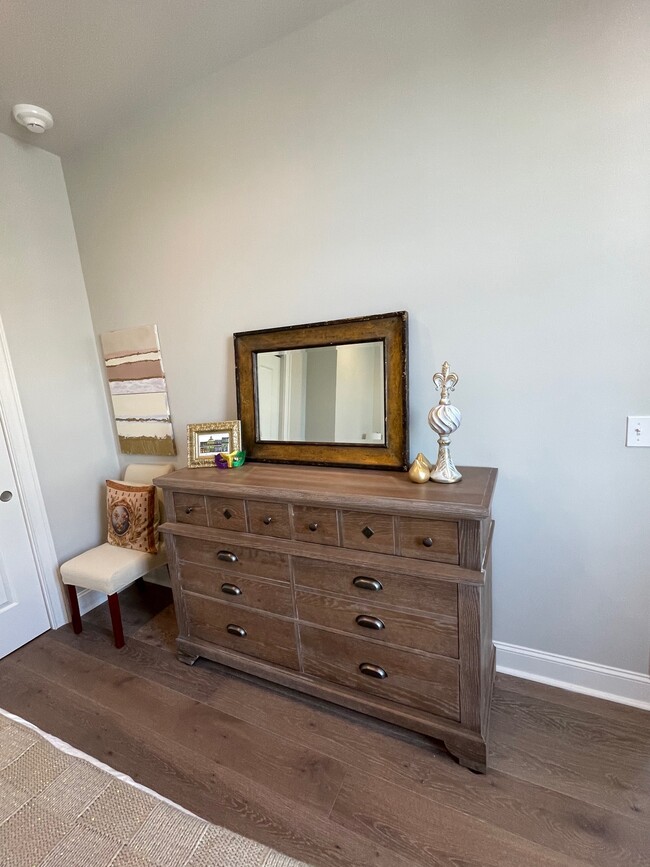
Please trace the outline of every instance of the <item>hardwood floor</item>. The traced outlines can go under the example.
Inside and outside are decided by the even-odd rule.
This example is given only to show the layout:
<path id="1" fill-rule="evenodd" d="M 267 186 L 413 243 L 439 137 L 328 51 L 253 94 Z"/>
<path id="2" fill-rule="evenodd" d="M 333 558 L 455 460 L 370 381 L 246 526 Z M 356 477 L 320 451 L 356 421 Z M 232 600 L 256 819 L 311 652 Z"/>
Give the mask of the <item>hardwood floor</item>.
<path id="1" fill-rule="evenodd" d="M 117 651 L 111 643 L 108 607 L 104 606 L 83 617 L 84 633 L 75 637 L 70 627 L 47 633 L 0 662 L 0 705 L 116 768 L 203 817 L 319 867 L 380 867 L 584 865 L 650 865 L 650 713 L 498 675 L 493 700 L 490 769 L 485 777 L 461 768 L 438 744 L 417 735 L 248 678 L 200 659 L 192 669 L 178 662 L 174 655 L 175 624 L 169 590 L 140 582 L 120 595 L 127 646 Z"/>

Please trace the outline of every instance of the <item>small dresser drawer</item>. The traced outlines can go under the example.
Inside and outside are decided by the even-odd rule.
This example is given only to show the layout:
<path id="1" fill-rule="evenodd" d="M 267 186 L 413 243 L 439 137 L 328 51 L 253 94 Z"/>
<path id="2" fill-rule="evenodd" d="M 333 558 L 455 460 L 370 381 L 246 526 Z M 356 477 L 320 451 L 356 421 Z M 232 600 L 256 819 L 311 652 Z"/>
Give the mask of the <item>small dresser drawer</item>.
<path id="1" fill-rule="evenodd" d="M 401 556 L 409 557 L 453 564 L 459 564 L 458 524 L 455 522 L 403 517 L 399 519 L 399 535 Z"/>
<path id="2" fill-rule="evenodd" d="M 308 674 L 415 708 L 437 714 L 455 720 L 459 720 L 459 674 L 457 661 L 440 657 L 430 657 L 354 637 L 350 637 L 301 624 L 300 631 L 304 671 Z"/>
<path id="3" fill-rule="evenodd" d="M 202 594 L 233 604 L 262 610 L 283 616 L 293 617 L 293 603 L 290 587 L 287 583 L 281 584 L 244 576 L 233 576 L 225 572 L 192 563 L 183 563 L 180 568 L 181 584 L 183 590 Z"/>
<path id="4" fill-rule="evenodd" d="M 205 502 L 205 498 L 200 495 L 174 492 L 173 498 L 176 522 L 183 523 L 207 526 L 207 515 Z"/>
<path id="5" fill-rule="evenodd" d="M 273 502 L 248 501 L 247 505 L 249 521 L 250 533 L 288 539 L 291 537 L 291 532 L 289 516 L 289 507 L 287 503 Z"/>
<path id="6" fill-rule="evenodd" d="M 206 500 L 209 522 L 210 526 L 217 529 L 230 530 L 240 532 L 246 532 L 245 504 L 243 500 L 209 496 Z"/>
<path id="7" fill-rule="evenodd" d="M 445 582 L 405 575 L 395 575 L 382 571 L 332 562 L 324 562 L 308 558 L 292 557 L 295 584 L 304 587 L 344 595 L 372 605 L 386 605 L 412 609 L 419 612 L 437 614 L 457 618 L 457 584 L 450 582 Z"/>
<path id="8" fill-rule="evenodd" d="M 432 618 L 388 609 L 361 601 L 297 590 L 296 597 L 298 617 L 301 621 L 350 633 L 362 637 L 452 658 L 458 658 L 458 626 L 456 618 Z"/>
<path id="9" fill-rule="evenodd" d="M 231 541 L 221 543 L 183 537 L 176 537 L 176 546 L 179 559 L 207 566 L 218 568 L 225 573 L 232 575 L 247 574 L 287 582 L 289 581 L 288 555 L 280 553 L 270 552 L 260 549 L 248 548 L 237 543 L 235 538 Z"/>
<path id="10" fill-rule="evenodd" d="M 293 510 L 294 522 L 294 539 L 302 541 L 330 545 L 339 545 L 339 536 L 336 510 L 302 506 L 294 506 Z"/>
<path id="11" fill-rule="evenodd" d="M 188 593 L 183 593 L 183 600 L 188 619 L 190 635 L 195 638 L 291 669 L 299 668 L 294 622 L 242 608 L 235 605 L 201 597 Z"/>
<path id="12" fill-rule="evenodd" d="M 394 518 L 390 515 L 368 513 L 352 511 L 342 511 L 342 543 L 344 547 L 381 553 L 394 554 L 395 550 Z"/>

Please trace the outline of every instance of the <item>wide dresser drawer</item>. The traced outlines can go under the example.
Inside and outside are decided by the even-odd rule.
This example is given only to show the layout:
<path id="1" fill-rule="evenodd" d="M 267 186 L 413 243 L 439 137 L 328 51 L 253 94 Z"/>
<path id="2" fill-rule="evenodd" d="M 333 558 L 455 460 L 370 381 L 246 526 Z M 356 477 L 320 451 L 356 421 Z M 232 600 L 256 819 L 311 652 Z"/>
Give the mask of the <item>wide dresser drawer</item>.
<path id="1" fill-rule="evenodd" d="M 456 583 L 409 575 L 397 574 L 386 571 L 340 563 L 329 560 L 325 561 L 302 557 L 292 557 L 292 563 L 295 586 L 343 595 L 371 604 L 411 609 L 421 613 L 442 615 L 457 619 L 458 613 L 458 595 Z"/>
<path id="2" fill-rule="evenodd" d="M 182 596 L 191 637 L 288 668 L 297 670 L 299 665 L 294 621 L 277 617 L 190 593 L 184 592 Z"/>
<path id="3" fill-rule="evenodd" d="M 216 542 L 179 536 L 176 540 L 177 554 L 180 560 L 218 568 L 232 575 L 245 574 L 282 581 L 289 581 L 289 560 L 288 555 L 259 548 L 248 547 L 238 542 L 235 536 L 227 542 Z"/>
<path id="4" fill-rule="evenodd" d="M 221 570 L 192 563 L 182 563 L 179 568 L 181 586 L 183 590 L 208 596 L 236 605 L 258 609 L 282 616 L 293 617 L 294 611 L 291 589 L 288 583 L 279 583 L 243 575 L 234 576 Z"/>
<path id="5" fill-rule="evenodd" d="M 389 647 L 380 643 L 343 635 L 315 627 L 299 624 L 304 673 L 411 707 L 427 711 L 454 720 L 459 720 L 459 674 L 457 661 Z"/>
<path id="6" fill-rule="evenodd" d="M 338 630 L 405 648 L 411 648 L 435 654 L 458 658 L 458 623 L 454 617 L 428 617 L 381 607 L 365 600 L 348 599 L 297 589 L 296 594 L 296 603 L 299 621 L 305 622 Z"/>

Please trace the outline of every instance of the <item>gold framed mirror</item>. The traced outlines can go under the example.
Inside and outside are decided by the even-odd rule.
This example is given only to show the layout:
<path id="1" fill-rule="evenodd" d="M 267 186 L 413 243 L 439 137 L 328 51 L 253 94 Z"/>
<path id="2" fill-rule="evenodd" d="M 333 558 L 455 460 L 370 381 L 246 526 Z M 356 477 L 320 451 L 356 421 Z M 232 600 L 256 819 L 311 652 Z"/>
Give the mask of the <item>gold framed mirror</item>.
<path id="1" fill-rule="evenodd" d="M 243 444 L 248 460 L 406 470 L 408 465 L 408 317 L 404 311 L 359 318 L 236 333 L 234 340 L 238 411 L 241 422 Z"/>

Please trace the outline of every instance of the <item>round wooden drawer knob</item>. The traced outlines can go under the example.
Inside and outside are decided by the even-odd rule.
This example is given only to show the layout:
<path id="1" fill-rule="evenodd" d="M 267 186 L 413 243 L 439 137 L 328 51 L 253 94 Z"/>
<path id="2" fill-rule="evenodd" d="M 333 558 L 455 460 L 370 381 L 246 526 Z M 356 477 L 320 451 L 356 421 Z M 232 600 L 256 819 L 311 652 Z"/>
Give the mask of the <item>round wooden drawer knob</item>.
<path id="1" fill-rule="evenodd" d="M 318 529 L 318 525 L 319 526 L 317 522 L 313 522 L 308 525 L 309 530 L 313 532 L 314 532 Z"/>
<path id="2" fill-rule="evenodd" d="M 422 544 L 426 547 L 428 548 L 432 547 L 433 543 L 433 539 L 430 537 L 426 537 L 425 539 L 424 537 Z"/>
<path id="3" fill-rule="evenodd" d="M 267 516 L 263 519 L 263 523 L 268 526 L 269 525 L 271 524 L 273 519 L 272 518 L 271 516 Z"/>

